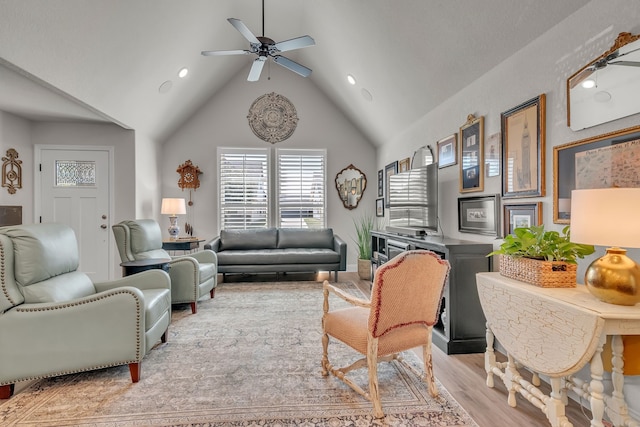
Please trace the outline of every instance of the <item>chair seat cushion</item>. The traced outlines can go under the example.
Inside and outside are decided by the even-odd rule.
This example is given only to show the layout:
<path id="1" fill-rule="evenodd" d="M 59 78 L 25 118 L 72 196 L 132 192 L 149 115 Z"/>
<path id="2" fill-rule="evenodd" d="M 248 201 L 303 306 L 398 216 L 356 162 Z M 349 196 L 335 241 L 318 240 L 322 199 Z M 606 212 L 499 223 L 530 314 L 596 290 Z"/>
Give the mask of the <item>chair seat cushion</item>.
<path id="1" fill-rule="evenodd" d="M 290 264 L 328 264 L 340 262 L 340 254 L 330 249 L 294 248 L 288 249 L 273 249 L 251 250 L 234 250 L 230 251 L 226 250 L 217 253 L 219 264 L 224 265 L 267 265 Z"/>
<path id="2" fill-rule="evenodd" d="M 144 298 L 145 308 L 144 306 L 145 324 L 147 330 L 153 326 L 171 307 L 171 294 L 169 289 L 147 289 L 142 291 Z"/>
<path id="3" fill-rule="evenodd" d="M 217 268 L 216 264 L 212 263 L 199 263 L 200 281 L 202 283 L 212 278 L 216 275 L 217 275 Z"/>
<path id="4" fill-rule="evenodd" d="M 370 309 L 360 307 L 354 307 L 329 312 L 324 317 L 324 331 L 329 335 L 351 347 L 362 354 L 367 354 L 367 344 L 368 324 Z M 421 346 L 427 343 L 429 329 L 422 324 L 414 324 L 393 329 L 379 338 L 378 345 L 378 357 L 399 352 L 409 348 Z"/>

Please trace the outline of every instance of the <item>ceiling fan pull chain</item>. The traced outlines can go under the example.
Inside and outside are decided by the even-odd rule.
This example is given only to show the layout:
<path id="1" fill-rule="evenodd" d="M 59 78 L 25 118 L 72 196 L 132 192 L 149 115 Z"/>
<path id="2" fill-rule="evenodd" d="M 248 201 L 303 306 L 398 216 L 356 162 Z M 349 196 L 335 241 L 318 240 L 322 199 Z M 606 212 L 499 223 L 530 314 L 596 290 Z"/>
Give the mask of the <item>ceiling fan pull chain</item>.
<path id="1" fill-rule="evenodd" d="M 264 0 L 262 0 L 262 37 L 266 36 L 265 35 L 265 21 L 264 4 Z"/>

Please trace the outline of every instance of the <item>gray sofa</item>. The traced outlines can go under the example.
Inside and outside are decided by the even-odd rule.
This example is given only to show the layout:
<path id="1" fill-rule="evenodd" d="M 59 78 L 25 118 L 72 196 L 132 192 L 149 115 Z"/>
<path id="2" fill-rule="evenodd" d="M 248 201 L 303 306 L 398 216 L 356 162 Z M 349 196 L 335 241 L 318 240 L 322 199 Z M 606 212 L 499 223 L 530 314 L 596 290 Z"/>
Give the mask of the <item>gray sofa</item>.
<path id="1" fill-rule="evenodd" d="M 218 260 L 218 272 L 223 274 L 223 280 L 226 273 L 252 273 L 334 271 L 334 278 L 337 282 L 338 271 L 346 271 L 346 243 L 329 228 L 321 229 L 312 229 L 271 228 L 267 229 L 243 230 L 222 230 L 219 236 L 205 244 L 205 248 L 216 252 Z"/>

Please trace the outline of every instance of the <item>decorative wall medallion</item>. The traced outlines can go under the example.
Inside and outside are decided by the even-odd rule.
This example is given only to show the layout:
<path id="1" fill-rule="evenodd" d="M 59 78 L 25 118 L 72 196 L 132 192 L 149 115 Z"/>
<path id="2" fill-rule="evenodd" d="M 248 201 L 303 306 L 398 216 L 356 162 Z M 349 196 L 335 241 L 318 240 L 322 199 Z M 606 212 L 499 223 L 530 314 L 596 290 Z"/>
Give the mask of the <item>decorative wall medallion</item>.
<path id="1" fill-rule="evenodd" d="M 9 194 L 15 194 L 17 189 L 22 188 L 22 174 L 21 165 L 22 161 L 18 159 L 19 155 L 15 149 L 12 148 L 6 151 L 6 157 L 2 157 L 3 164 L 2 165 L 2 187 L 7 187 Z"/>
<path id="2" fill-rule="evenodd" d="M 273 144 L 287 139 L 292 135 L 297 125 L 298 119 L 295 107 L 286 97 L 273 92 L 259 97 L 251 104 L 248 117 L 249 125 L 256 136 L 263 140 Z"/>

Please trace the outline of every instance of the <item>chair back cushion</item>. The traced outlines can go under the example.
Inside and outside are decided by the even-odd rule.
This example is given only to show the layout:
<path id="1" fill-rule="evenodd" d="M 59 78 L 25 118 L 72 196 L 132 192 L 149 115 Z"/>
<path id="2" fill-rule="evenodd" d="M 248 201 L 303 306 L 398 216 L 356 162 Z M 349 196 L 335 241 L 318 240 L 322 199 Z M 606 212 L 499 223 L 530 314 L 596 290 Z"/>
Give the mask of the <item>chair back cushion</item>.
<path id="1" fill-rule="evenodd" d="M 79 258 L 78 248 L 74 232 L 70 227 L 62 224 L 47 223 L 49 224 L 34 224 L 4 227 L 0 232 L 9 238 L 13 247 L 13 277 L 24 297 L 24 302 L 29 303 L 63 301 L 96 293 L 93 284 L 86 274 L 78 272 Z"/>
<path id="2" fill-rule="evenodd" d="M 376 270 L 371 298 L 371 309 L 369 317 L 369 329 L 375 338 L 381 337 L 389 331 L 409 325 L 421 324 L 432 326 L 437 322 L 440 304 L 450 268 L 448 261 L 440 259 L 434 252 L 423 250 L 415 250 L 403 252 Z"/>
<path id="3" fill-rule="evenodd" d="M 169 254 L 162 248 L 162 233 L 159 225 L 154 219 L 138 219 L 134 220 L 126 220 L 117 224 L 112 227 L 122 262 L 145 259 L 156 258 L 170 258 Z"/>
<path id="4" fill-rule="evenodd" d="M 233 230 L 221 230 L 220 235 L 220 250 L 241 250 L 264 249 L 275 249 L 277 246 L 277 229 L 273 228 L 267 229 Z"/>
<path id="5" fill-rule="evenodd" d="M 10 238 L 3 233 L 5 228 L 0 228 L 0 314 L 7 310 L 24 302 L 24 298 L 15 279 L 14 268 L 14 257 L 13 244 Z"/>
<path id="6" fill-rule="evenodd" d="M 321 229 L 304 229 L 280 228 L 278 236 L 278 248 L 282 249 L 291 248 L 301 248 L 324 249 L 333 249 L 334 243 L 333 231 L 331 228 Z"/>

